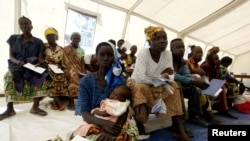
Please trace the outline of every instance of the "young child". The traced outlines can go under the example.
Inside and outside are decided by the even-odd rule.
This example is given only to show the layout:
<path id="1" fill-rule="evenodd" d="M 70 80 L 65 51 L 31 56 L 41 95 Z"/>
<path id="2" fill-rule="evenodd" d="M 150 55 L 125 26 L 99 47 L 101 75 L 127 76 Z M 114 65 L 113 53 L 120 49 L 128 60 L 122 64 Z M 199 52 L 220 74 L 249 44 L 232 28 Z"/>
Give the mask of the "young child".
<path id="1" fill-rule="evenodd" d="M 131 98 L 131 90 L 126 86 L 117 86 L 113 91 L 108 98 L 102 101 L 101 100 L 100 107 L 96 108 L 91 111 L 91 113 L 100 118 L 114 122 L 118 119 L 118 117 L 126 112 L 128 112 Z M 88 138 L 90 140 L 96 140 L 101 133 L 105 131 L 104 130 L 93 124 L 84 123 L 78 127 L 73 133 L 72 136 L 80 136 Z M 129 113 L 128 115 L 128 119 L 123 125 L 123 129 L 118 137 L 116 137 L 116 141 L 120 140 L 122 141 L 125 137 L 130 140 L 134 140 L 133 137 L 136 138 L 138 134 L 138 132 L 136 126 L 132 125 L 129 122 Z M 132 128 L 133 132 L 129 132 L 125 132 L 130 130 Z"/>

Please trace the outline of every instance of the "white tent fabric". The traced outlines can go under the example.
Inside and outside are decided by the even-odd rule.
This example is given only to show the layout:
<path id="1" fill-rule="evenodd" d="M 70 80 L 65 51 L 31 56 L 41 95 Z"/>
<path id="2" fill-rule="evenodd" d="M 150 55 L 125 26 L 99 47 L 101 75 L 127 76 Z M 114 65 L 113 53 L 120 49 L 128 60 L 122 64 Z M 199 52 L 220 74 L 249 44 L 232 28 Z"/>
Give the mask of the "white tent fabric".
<path id="1" fill-rule="evenodd" d="M 201 46 L 205 52 L 213 46 L 219 46 L 221 50 L 220 57 L 225 56 L 230 56 L 235 60 L 229 70 L 237 74 L 245 73 L 250 74 L 250 65 L 246 65 L 245 60 L 250 60 L 250 42 L 249 38 L 250 34 L 250 1 L 248 0 L 191 0 L 153 0 L 101 0 L 47 0 L 0 0 L 1 11 L 0 16 L 1 23 L 0 42 L 1 48 L 0 55 L 2 69 L 0 71 L 1 79 L 7 70 L 8 48 L 6 41 L 11 34 L 20 33 L 17 21 L 18 18 L 23 15 L 31 19 L 34 27 L 32 31 L 33 35 L 39 37 L 45 42 L 43 31 L 48 27 L 55 27 L 59 32 L 59 37 L 58 44 L 65 46 L 65 42 L 67 14 L 68 8 L 78 11 L 82 13 L 96 17 L 96 25 L 93 34 L 90 35 L 93 42 L 92 46 L 82 46 L 87 54 L 93 53 L 97 44 L 101 41 L 111 39 L 118 40 L 122 38 L 142 49 L 145 45 L 145 41 L 144 28 L 150 25 L 159 25 L 164 27 L 167 32 L 169 41 L 175 38 L 179 37 L 183 38 L 187 48 L 186 55 L 188 54 L 189 50 L 187 46 L 193 44 Z M 4 84 L 0 80 L 0 93 L 3 93 L 3 88 Z M 248 79 L 243 81 L 250 86 Z"/>

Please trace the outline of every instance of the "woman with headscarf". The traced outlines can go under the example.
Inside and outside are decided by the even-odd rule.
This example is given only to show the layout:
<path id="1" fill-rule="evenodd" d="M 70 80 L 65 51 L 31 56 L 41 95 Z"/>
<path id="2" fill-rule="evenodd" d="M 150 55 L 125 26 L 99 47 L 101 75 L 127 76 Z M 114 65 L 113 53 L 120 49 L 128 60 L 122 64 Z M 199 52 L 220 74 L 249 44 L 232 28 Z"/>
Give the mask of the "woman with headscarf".
<path id="1" fill-rule="evenodd" d="M 9 45 L 9 52 L 8 67 L 9 71 L 5 76 L 5 93 L 7 101 L 7 108 L 5 112 L 0 115 L 0 120 L 10 117 L 16 114 L 13 105 L 15 103 L 29 102 L 33 100 L 33 104 L 30 113 L 42 116 L 46 116 L 47 112 L 39 108 L 39 103 L 41 99 L 45 96 L 47 96 L 47 92 L 46 87 L 44 84 L 44 80 L 49 75 L 46 73 L 40 74 L 25 68 L 24 65 L 27 63 L 31 63 L 37 66 L 41 66 L 43 59 L 43 55 L 45 47 L 41 39 L 35 37 L 30 33 L 33 28 L 31 20 L 24 16 L 19 18 L 18 23 L 21 30 L 23 34 L 17 35 L 11 35 L 7 41 Z"/>
<path id="2" fill-rule="evenodd" d="M 220 62 L 219 57 L 217 53 L 220 51 L 219 47 L 212 47 L 212 48 L 208 50 L 208 54 L 207 54 L 205 62 L 201 65 L 201 68 L 205 71 L 206 75 L 207 76 L 208 76 L 210 82 L 213 78 L 219 79 L 222 79 L 221 75 L 221 71 L 219 67 L 220 66 Z M 225 86 L 223 86 L 221 91 L 216 99 L 217 101 L 219 101 L 212 105 L 212 107 L 214 110 L 218 110 L 219 114 L 223 115 L 230 118 L 237 119 L 239 119 L 238 118 L 230 113 L 229 108 L 227 102 L 226 90 Z"/>
<path id="3" fill-rule="evenodd" d="M 77 96 L 79 85 L 79 81 L 81 77 L 80 73 L 86 73 L 84 60 L 84 56 L 85 54 L 84 49 L 79 46 L 80 40 L 81 42 L 81 37 L 80 33 L 77 32 L 73 32 L 71 36 L 71 43 L 65 47 L 63 49 L 64 53 L 63 58 L 63 67 L 64 67 L 66 71 L 66 75 L 68 83 L 69 101 L 68 107 L 70 110 L 74 110 L 75 108 L 74 100 Z"/>
<path id="4" fill-rule="evenodd" d="M 172 91 L 166 88 L 166 85 L 154 86 L 153 84 L 152 77 L 161 77 L 169 79 L 173 72 L 173 65 L 172 56 L 171 52 L 166 50 L 167 44 L 168 44 L 167 35 L 163 27 L 153 26 L 149 26 L 144 31 L 146 35 L 150 48 L 146 48 L 142 49 L 138 52 L 137 58 L 134 70 L 131 77 L 128 81 L 127 85 L 132 89 L 132 106 L 135 112 L 134 116 L 140 135 L 145 134 L 145 130 L 143 124 L 147 121 L 152 108 L 154 105 L 156 100 L 162 98 L 166 106 L 167 112 L 165 113 L 156 113 L 157 117 L 171 117 L 173 122 L 174 132 L 174 137 L 179 140 L 184 141 L 191 141 L 191 138 L 189 138 L 184 129 L 183 122 L 183 108 L 180 92 L 180 88 L 177 83 L 173 81 L 167 85 L 173 88 Z"/>
<path id="5" fill-rule="evenodd" d="M 54 28 L 50 27 L 45 30 L 44 34 L 47 41 L 45 44 L 44 63 L 48 69 L 48 65 L 56 65 L 58 68 L 63 69 L 62 66 L 63 52 L 63 48 L 56 43 L 56 40 L 58 40 L 58 31 Z M 54 72 L 50 69 L 49 71 L 51 78 L 50 76 L 47 80 L 50 85 L 50 86 L 48 89 L 48 96 L 50 96 L 54 98 L 54 101 L 51 101 L 50 104 L 51 108 L 55 110 L 63 110 L 67 107 L 66 106 L 60 99 L 61 96 L 68 96 L 67 85 L 67 81 L 64 74 L 58 74 Z"/>
<path id="6" fill-rule="evenodd" d="M 115 47 L 112 43 L 108 42 L 102 42 L 97 45 L 96 50 L 96 58 L 99 65 L 99 69 L 95 72 L 88 74 L 80 79 L 79 91 L 78 98 L 75 111 L 75 114 L 82 116 L 84 121 L 90 124 L 93 124 L 105 130 L 97 136 L 97 141 L 110 141 L 118 139 L 125 140 L 123 137 L 133 137 L 135 132 L 135 128 L 131 127 L 126 131 L 122 131 L 122 125 L 126 122 L 128 115 L 128 111 L 127 111 L 119 117 L 115 123 L 110 121 L 98 118 L 91 114 L 91 110 L 100 106 L 101 101 L 109 97 L 109 96 L 116 87 L 122 85 L 126 85 L 126 81 L 122 74 L 122 70 L 121 66 L 119 62 L 119 58 L 117 55 L 117 51 Z M 127 136 L 123 136 L 124 133 Z"/>

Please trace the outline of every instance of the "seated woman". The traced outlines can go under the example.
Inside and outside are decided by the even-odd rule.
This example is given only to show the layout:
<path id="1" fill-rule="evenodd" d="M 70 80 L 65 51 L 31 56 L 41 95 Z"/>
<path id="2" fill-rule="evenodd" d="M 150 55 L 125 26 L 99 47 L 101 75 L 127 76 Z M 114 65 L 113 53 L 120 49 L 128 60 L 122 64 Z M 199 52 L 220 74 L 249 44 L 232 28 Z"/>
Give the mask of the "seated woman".
<path id="1" fill-rule="evenodd" d="M 191 141 L 191 139 L 186 133 L 184 129 L 183 122 L 183 114 L 182 102 L 180 93 L 180 89 L 177 83 L 173 82 L 169 84 L 172 88 L 174 88 L 172 92 L 168 89 L 162 85 L 160 86 L 154 87 L 151 77 L 163 77 L 168 79 L 171 73 L 173 73 L 173 67 L 172 56 L 171 52 L 166 50 L 167 44 L 168 44 L 167 35 L 163 27 L 158 27 L 150 26 L 144 30 L 150 47 L 151 48 L 145 48 L 140 50 L 137 56 L 135 67 L 131 77 L 128 81 L 128 85 L 132 90 L 132 99 L 131 103 L 135 113 L 134 116 L 137 126 L 139 130 L 139 134 L 141 135 L 145 134 L 145 130 L 143 124 L 147 121 L 152 108 L 156 100 L 162 98 L 166 106 L 167 112 L 164 114 L 160 113 L 155 115 L 158 117 L 172 117 L 173 125 L 174 129 L 174 137 L 182 141 Z M 171 70 L 168 71 L 169 74 L 163 73 L 167 68 Z"/>
<path id="2" fill-rule="evenodd" d="M 47 43 L 45 43 L 44 63 L 44 64 L 48 69 L 48 65 L 55 65 L 59 68 L 63 69 L 62 66 L 63 52 L 63 48 L 56 43 L 56 41 L 58 38 L 58 33 L 56 29 L 54 28 L 47 28 L 45 31 L 45 38 L 47 39 Z M 52 109 L 57 110 L 63 110 L 67 107 L 66 106 L 60 99 L 60 97 L 64 96 L 68 96 L 67 85 L 67 81 L 64 75 L 65 74 L 57 74 L 52 71 L 49 70 L 50 76 L 47 80 L 50 85 L 48 89 L 48 96 L 50 96 L 54 98 L 54 101 L 50 102 L 50 105 Z"/>
<path id="3" fill-rule="evenodd" d="M 82 116 L 84 121 L 90 124 L 94 124 L 104 130 L 98 137 L 96 140 L 99 141 L 112 140 L 116 139 L 122 130 L 123 124 L 127 119 L 127 112 L 126 112 L 120 116 L 115 123 L 111 121 L 106 120 L 96 117 L 92 113 L 91 115 L 91 110 L 100 106 L 101 101 L 109 97 L 115 87 L 122 85 L 126 85 L 126 80 L 121 76 L 122 71 L 117 55 L 117 51 L 115 47 L 112 43 L 108 42 L 102 42 L 97 45 L 96 50 L 96 56 L 99 67 L 98 71 L 89 74 L 80 79 L 79 91 L 77 103 L 75 111 L 75 114 Z"/>
<path id="4" fill-rule="evenodd" d="M 107 120 L 111 121 L 115 123 L 120 115 L 124 114 L 125 112 L 129 112 L 129 107 L 131 96 L 132 95 L 131 91 L 127 86 L 123 85 L 116 87 L 107 99 L 101 101 L 100 106 L 99 108 L 94 108 L 91 112 L 94 116 Z M 80 136 L 85 137 L 90 140 L 95 140 L 103 131 L 103 129 L 102 129 L 97 126 L 93 124 L 84 123 L 73 132 L 73 136 L 79 135 Z M 130 116 L 128 114 L 128 120 L 123 123 L 123 129 L 119 136 L 117 138 L 122 141 L 123 141 L 123 139 L 127 138 L 127 141 L 132 141 L 132 138 L 136 138 L 138 134 L 136 126 L 135 126 L 129 122 L 129 118 Z M 131 133 L 132 130 L 130 129 L 135 129 Z"/>
<path id="5" fill-rule="evenodd" d="M 209 80 L 212 80 L 214 78 L 219 79 L 223 79 L 222 74 L 221 76 L 221 71 L 219 67 L 220 66 L 220 62 L 219 57 L 217 53 L 220 51 L 219 47 L 214 47 L 210 49 L 209 48 L 206 58 L 205 62 L 202 65 L 201 63 L 201 68 L 206 72 L 206 76 L 208 76 Z M 230 118 L 237 119 L 239 118 L 230 113 L 230 111 L 227 102 L 227 95 L 225 85 L 224 87 L 223 85 L 222 90 L 216 99 L 217 101 L 219 101 L 212 105 L 212 109 L 214 110 L 218 110 L 219 114 L 223 115 Z"/>
<path id="6" fill-rule="evenodd" d="M 18 19 L 18 23 L 21 30 L 23 34 L 17 35 L 11 35 L 7 42 L 9 45 L 9 57 L 8 64 L 9 72 L 5 76 L 5 93 L 7 101 L 7 108 L 5 112 L 0 115 L 0 120 L 7 118 L 16 114 L 15 109 L 14 111 L 13 103 L 29 102 L 33 100 L 33 105 L 29 113 L 31 113 L 42 116 L 46 116 L 47 112 L 39 108 L 39 103 L 42 98 L 47 95 L 46 87 L 44 81 L 48 74 L 47 73 L 39 74 L 25 68 L 24 64 L 28 63 L 32 63 L 37 66 L 41 65 L 43 58 L 44 49 L 44 45 L 41 39 L 32 36 L 31 31 L 33 28 L 31 20 L 24 16 Z"/>
<path id="7" fill-rule="evenodd" d="M 79 81 L 82 76 L 78 73 L 86 73 L 84 59 L 84 53 L 85 55 L 84 49 L 83 49 L 79 46 L 80 40 L 81 42 L 81 37 L 80 33 L 77 32 L 73 32 L 71 36 L 71 43 L 63 48 L 64 53 L 63 58 L 63 66 L 66 70 L 66 76 L 68 83 L 69 100 L 68 109 L 73 110 L 75 109 L 74 99 L 77 98 L 78 89 L 79 85 Z"/>

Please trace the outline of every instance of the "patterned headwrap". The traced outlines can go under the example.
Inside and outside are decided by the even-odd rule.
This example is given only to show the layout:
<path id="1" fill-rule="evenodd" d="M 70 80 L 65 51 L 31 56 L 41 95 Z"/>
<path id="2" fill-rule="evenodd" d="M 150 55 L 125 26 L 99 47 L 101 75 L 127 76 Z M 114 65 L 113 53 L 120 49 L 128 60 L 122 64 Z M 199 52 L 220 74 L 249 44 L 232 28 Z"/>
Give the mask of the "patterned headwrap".
<path id="1" fill-rule="evenodd" d="M 50 35 L 50 34 L 58 36 L 58 32 L 55 28 L 51 27 L 50 27 L 46 29 L 44 33 L 45 37 L 48 35 Z"/>
<path id="2" fill-rule="evenodd" d="M 213 47 L 210 49 L 209 49 L 207 54 L 209 55 L 210 54 L 216 54 L 220 51 L 219 47 L 215 47 L 217 46 Z"/>
<path id="3" fill-rule="evenodd" d="M 207 53 L 206 57 L 206 61 L 210 62 L 211 61 L 211 57 L 213 54 L 217 54 L 220 50 L 219 47 L 213 46 L 215 47 L 210 48 Z"/>
<path id="4" fill-rule="evenodd" d="M 146 34 L 146 38 L 147 40 L 151 40 L 153 38 L 155 33 L 160 31 L 164 31 L 164 28 L 159 26 L 150 26 L 146 28 L 145 27 L 144 33 Z"/>

